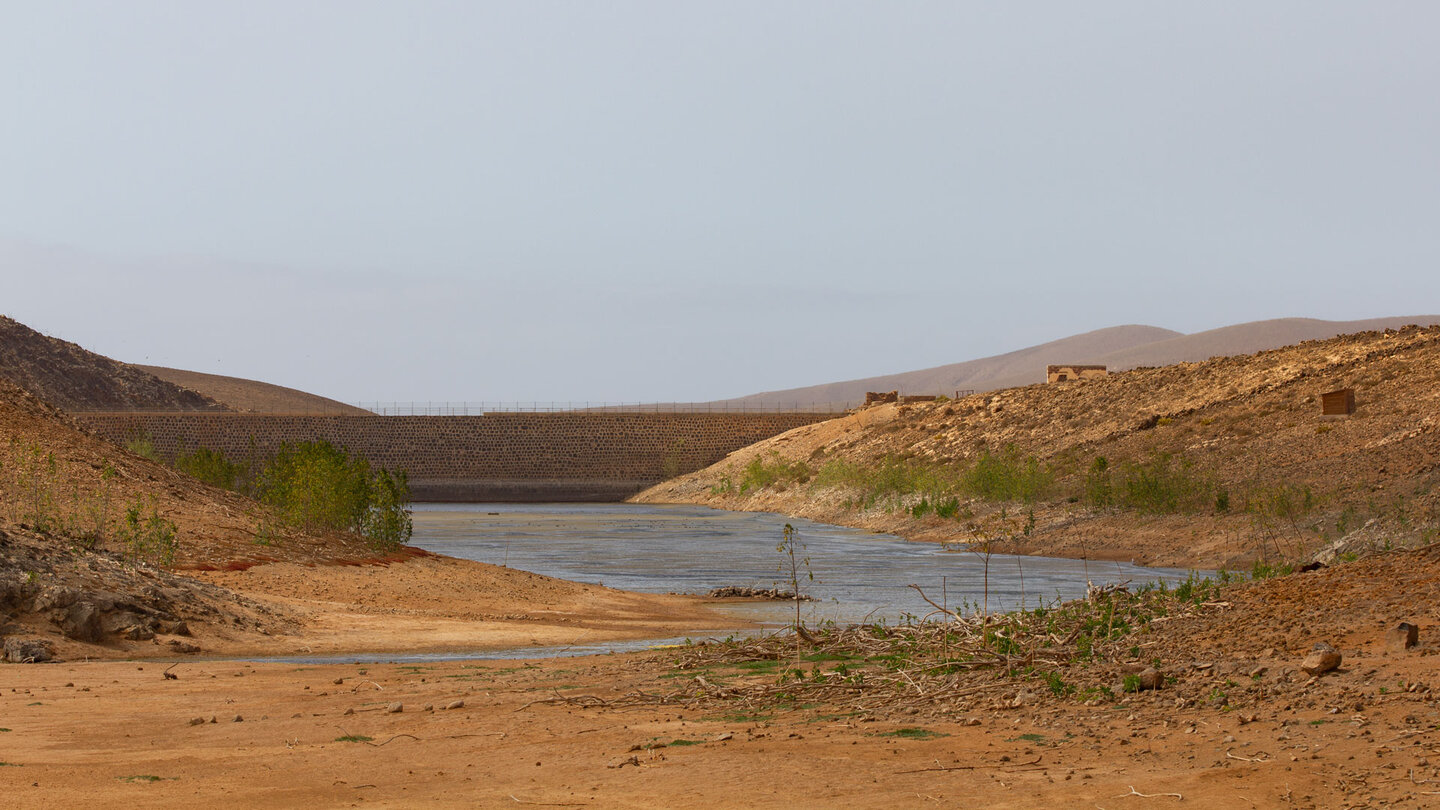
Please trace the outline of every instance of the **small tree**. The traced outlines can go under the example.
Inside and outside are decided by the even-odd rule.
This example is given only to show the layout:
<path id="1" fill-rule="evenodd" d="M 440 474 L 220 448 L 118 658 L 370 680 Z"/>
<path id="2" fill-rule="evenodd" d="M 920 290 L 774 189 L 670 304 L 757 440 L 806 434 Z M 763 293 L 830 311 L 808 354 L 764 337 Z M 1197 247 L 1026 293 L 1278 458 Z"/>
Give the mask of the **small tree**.
<path id="1" fill-rule="evenodd" d="M 798 540 L 798 533 L 791 524 L 786 523 L 783 529 L 782 541 L 777 545 L 777 552 L 784 555 L 777 571 L 785 575 L 791 587 L 792 597 L 795 604 L 795 617 L 793 627 L 796 634 L 796 658 L 800 658 L 800 645 L 802 638 L 809 637 L 804 628 L 801 615 L 801 603 L 802 599 L 799 570 L 802 566 L 806 570 L 805 578 L 813 582 L 814 577 L 809 565 L 809 558 L 803 555 L 806 546 Z"/>

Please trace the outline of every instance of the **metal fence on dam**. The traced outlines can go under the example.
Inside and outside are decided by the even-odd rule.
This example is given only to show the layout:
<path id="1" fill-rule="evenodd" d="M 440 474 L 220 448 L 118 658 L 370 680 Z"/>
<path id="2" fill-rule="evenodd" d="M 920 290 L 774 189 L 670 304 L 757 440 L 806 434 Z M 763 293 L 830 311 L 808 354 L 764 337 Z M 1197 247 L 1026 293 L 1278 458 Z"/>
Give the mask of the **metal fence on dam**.
<path id="1" fill-rule="evenodd" d="M 274 453 L 281 444 L 324 439 L 378 466 L 407 471 L 416 501 L 619 501 L 658 481 L 712 464 L 732 451 L 799 426 L 831 418 L 838 413 L 802 412 L 742 413 L 590 411 L 584 412 L 496 412 L 463 416 L 346 416 L 227 413 L 81 413 L 73 416 L 102 436 L 120 444 L 147 437 L 164 458 L 204 446 L 237 460 L 260 461 Z"/>

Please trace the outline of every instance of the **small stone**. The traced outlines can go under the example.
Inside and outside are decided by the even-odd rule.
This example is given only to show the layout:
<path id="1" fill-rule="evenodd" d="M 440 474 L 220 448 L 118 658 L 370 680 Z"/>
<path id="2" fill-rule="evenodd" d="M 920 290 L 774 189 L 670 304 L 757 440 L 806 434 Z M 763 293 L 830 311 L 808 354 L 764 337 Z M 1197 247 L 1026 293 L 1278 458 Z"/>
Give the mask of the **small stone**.
<path id="1" fill-rule="evenodd" d="M 211 724 L 215 724 L 219 722 L 217 716 L 212 715 L 208 722 Z"/>
<path id="2" fill-rule="evenodd" d="M 433 704 L 429 703 L 424 703 L 421 710 L 428 712 L 433 712 L 434 708 Z"/>
<path id="3" fill-rule="evenodd" d="M 347 716 L 355 714 L 353 707 L 351 708 L 347 708 L 342 714 L 343 716 Z"/>
<path id="4" fill-rule="evenodd" d="M 343 678 L 336 678 L 331 682 L 335 685 L 339 685 L 343 684 L 344 680 Z"/>
<path id="5" fill-rule="evenodd" d="M 462 699 L 457 699 L 446 704 L 445 709 L 448 710 L 454 710 L 464 708 L 466 702 Z"/>
<path id="6" fill-rule="evenodd" d="M 196 717 L 189 720 L 189 725 L 194 726 L 198 726 L 207 723 L 203 717 Z"/>
<path id="7" fill-rule="evenodd" d="M 1386 634 L 1386 646 L 1393 650 L 1404 651 L 1414 647 L 1418 642 L 1419 627 L 1408 622 L 1401 622 Z"/>
<path id="8" fill-rule="evenodd" d="M 729 732 L 725 732 L 718 735 L 715 739 L 720 742 L 727 741 L 733 739 L 733 733 Z"/>
<path id="9" fill-rule="evenodd" d="M 963 721 L 961 725 L 966 726 L 977 726 L 981 725 L 981 720 L 977 718 L 971 717 Z"/>
<path id="10" fill-rule="evenodd" d="M 1163 676 L 1158 670 L 1152 667 L 1147 667 L 1137 675 L 1139 689 L 1143 691 L 1148 690 L 1156 690 L 1160 689 L 1163 683 Z"/>
<path id="11" fill-rule="evenodd" d="M 233 718 L 232 722 L 236 723 L 243 722 L 243 717 L 237 713 Z"/>
<path id="12" fill-rule="evenodd" d="M 1339 666 L 1342 660 L 1341 654 L 1331 646 L 1322 642 L 1317 642 L 1312 650 L 1301 663 L 1300 667 L 1303 671 L 1312 676 L 1318 676 L 1335 669 Z"/>
<path id="13" fill-rule="evenodd" d="M 399 713 L 403 712 L 403 703 L 397 701 L 389 704 L 386 709 L 386 713 Z"/>
<path id="14" fill-rule="evenodd" d="M 1268 667 L 1263 665 L 1259 665 L 1250 670 L 1248 674 L 1252 679 L 1261 677 L 1268 671 Z"/>

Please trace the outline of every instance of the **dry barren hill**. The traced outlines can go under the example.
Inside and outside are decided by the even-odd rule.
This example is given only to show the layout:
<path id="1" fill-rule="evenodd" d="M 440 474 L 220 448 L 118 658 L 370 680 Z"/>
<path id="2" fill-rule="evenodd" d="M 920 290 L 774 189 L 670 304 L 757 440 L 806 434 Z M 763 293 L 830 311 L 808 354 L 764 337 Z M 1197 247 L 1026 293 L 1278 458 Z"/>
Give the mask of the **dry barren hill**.
<path id="1" fill-rule="evenodd" d="M 197 392 L 157 378 L 148 372 L 87 350 L 73 343 L 46 336 L 8 317 L 0 316 L 0 376 L 65 410 L 225 410 L 224 406 Z"/>
<path id="2" fill-rule="evenodd" d="M 286 387 L 248 379 L 154 366 L 136 365 L 135 367 L 162 380 L 202 394 L 236 411 L 262 413 L 357 415 L 370 415 L 369 411 L 321 396 Z"/>
<path id="3" fill-rule="evenodd" d="M 1017 388 L 945 402 L 871 407 L 845 417 L 800 428 L 735 453 L 710 468 L 662 484 L 636 497 L 647 502 L 699 502 L 730 508 L 774 511 L 936 540 L 1004 539 L 1006 547 L 1028 553 L 1131 558 L 1152 564 L 1208 567 L 1304 557 L 1329 544 L 1430 543 L 1440 533 L 1440 328 L 1373 331 L 1241 356 L 1128 371 L 1100 379 Z M 1321 416 L 1320 394 L 1345 387 L 1354 388 L 1357 406 L 1353 416 Z"/>
<path id="4" fill-rule="evenodd" d="M 729 401 L 748 405 L 825 402 L 852 403 L 863 401 L 867 391 L 897 391 L 910 394 L 950 394 L 958 390 L 988 391 L 1043 382 L 1046 364 L 1104 364 L 1113 370 L 1204 360 L 1216 356 L 1247 354 L 1301 342 L 1361 331 L 1400 327 L 1409 324 L 1427 325 L 1440 324 L 1440 316 L 1428 315 L 1342 321 L 1290 318 L 1252 322 L 1188 335 L 1152 326 L 1132 325 L 1098 330 L 991 357 L 921 370 L 757 394 Z"/>

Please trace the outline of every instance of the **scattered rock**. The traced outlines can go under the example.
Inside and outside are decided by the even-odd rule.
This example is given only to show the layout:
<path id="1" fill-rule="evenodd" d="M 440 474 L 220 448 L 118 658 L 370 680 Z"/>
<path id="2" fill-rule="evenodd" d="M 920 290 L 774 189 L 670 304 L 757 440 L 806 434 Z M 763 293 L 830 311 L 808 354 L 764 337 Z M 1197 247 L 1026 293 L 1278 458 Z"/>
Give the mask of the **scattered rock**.
<path id="1" fill-rule="evenodd" d="M 434 710 L 434 706 L 430 703 L 427 703 L 422 706 L 422 711 L 430 712 Z"/>
<path id="2" fill-rule="evenodd" d="M 1160 689 L 1163 684 L 1163 677 L 1161 673 L 1153 667 L 1147 667 L 1136 674 L 1139 691 L 1156 690 Z"/>
<path id="3" fill-rule="evenodd" d="M 403 703 L 397 701 L 389 704 L 386 709 L 386 713 L 399 713 L 403 712 Z"/>
<path id="4" fill-rule="evenodd" d="M 131 625 L 122 632 L 123 637 L 129 640 L 136 641 L 152 640 L 155 636 L 155 633 L 144 626 L 138 625 Z"/>
<path id="5" fill-rule="evenodd" d="M 715 740 L 720 742 L 727 741 L 733 739 L 733 733 L 729 732 L 725 732 L 716 736 Z"/>
<path id="6" fill-rule="evenodd" d="M 445 709 L 448 710 L 454 710 L 464 708 L 466 702 L 462 699 L 457 699 L 446 704 Z"/>
<path id="7" fill-rule="evenodd" d="M 237 723 L 243 722 L 243 717 L 237 713 L 232 719 L 232 722 Z"/>
<path id="8" fill-rule="evenodd" d="M 103 639 L 102 615 L 94 604 L 89 602 L 77 602 L 70 605 L 58 623 L 63 634 L 71 639 L 88 642 L 97 642 Z"/>
<path id="9" fill-rule="evenodd" d="M 169 622 L 161 622 L 158 628 L 160 632 L 170 635 L 187 636 L 191 635 L 190 629 L 185 621 L 180 620 Z"/>
<path id="10" fill-rule="evenodd" d="M 341 678 L 336 678 L 331 682 L 335 685 L 342 685 L 345 679 Z"/>
<path id="11" fill-rule="evenodd" d="M 168 643 L 171 648 L 176 652 L 183 654 L 193 654 L 201 651 L 200 647 L 193 644 L 172 639 Z M 236 673 L 237 677 L 240 676 L 240 673 Z"/>
<path id="12" fill-rule="evenodd" d="M 47 642 L 37 639 L 12 638 L 5 638 L 4 647 L 4 657 L 6 661 L 13 663 L 39 663 L 51 660 L 54 656 Z"/>
<path id="13" fill-rule="evenodd" d="M 202 717 L 195 717 L 190 720 L 189 723 L 190 726 L 195 726 L 204 725 L 207 721 Z"/>
<path id="14" fill-rule="evenodd" d="M 1312 650 L 1301 663 L 1300 667 L 1303 671 L 1312 676 L 1318 676 L 1335 669 L 1339 666 L 1342 660 L 1341 654 L 1331 646 L 1323 642 L 1317 642 Z"/>
<path id="15" fill-rule="evenodd" d="M 1386 634 L 1386 646 L 1393 650 L 1405 651 L 1415 646 L 1418 642 L 1419 627 L 1408 622 L 1401 622 Z"/>
<path id="16" fill-rule="evenodd" d="M 353 707 L 346 709 L 342 714 L 342 716 L 349 716 L 355 714 Z"/>
<path id="17" fill-rule="evenodd" d="M 712 589 L 707 595 L 712 598 L 748 598 L 789 601 L 813 601 L 812 597 L 803 594 L 797 597 L 794 591 L 785 591 L 775 588 L 768 589 L 740 586 L 726 586 Z"/>

